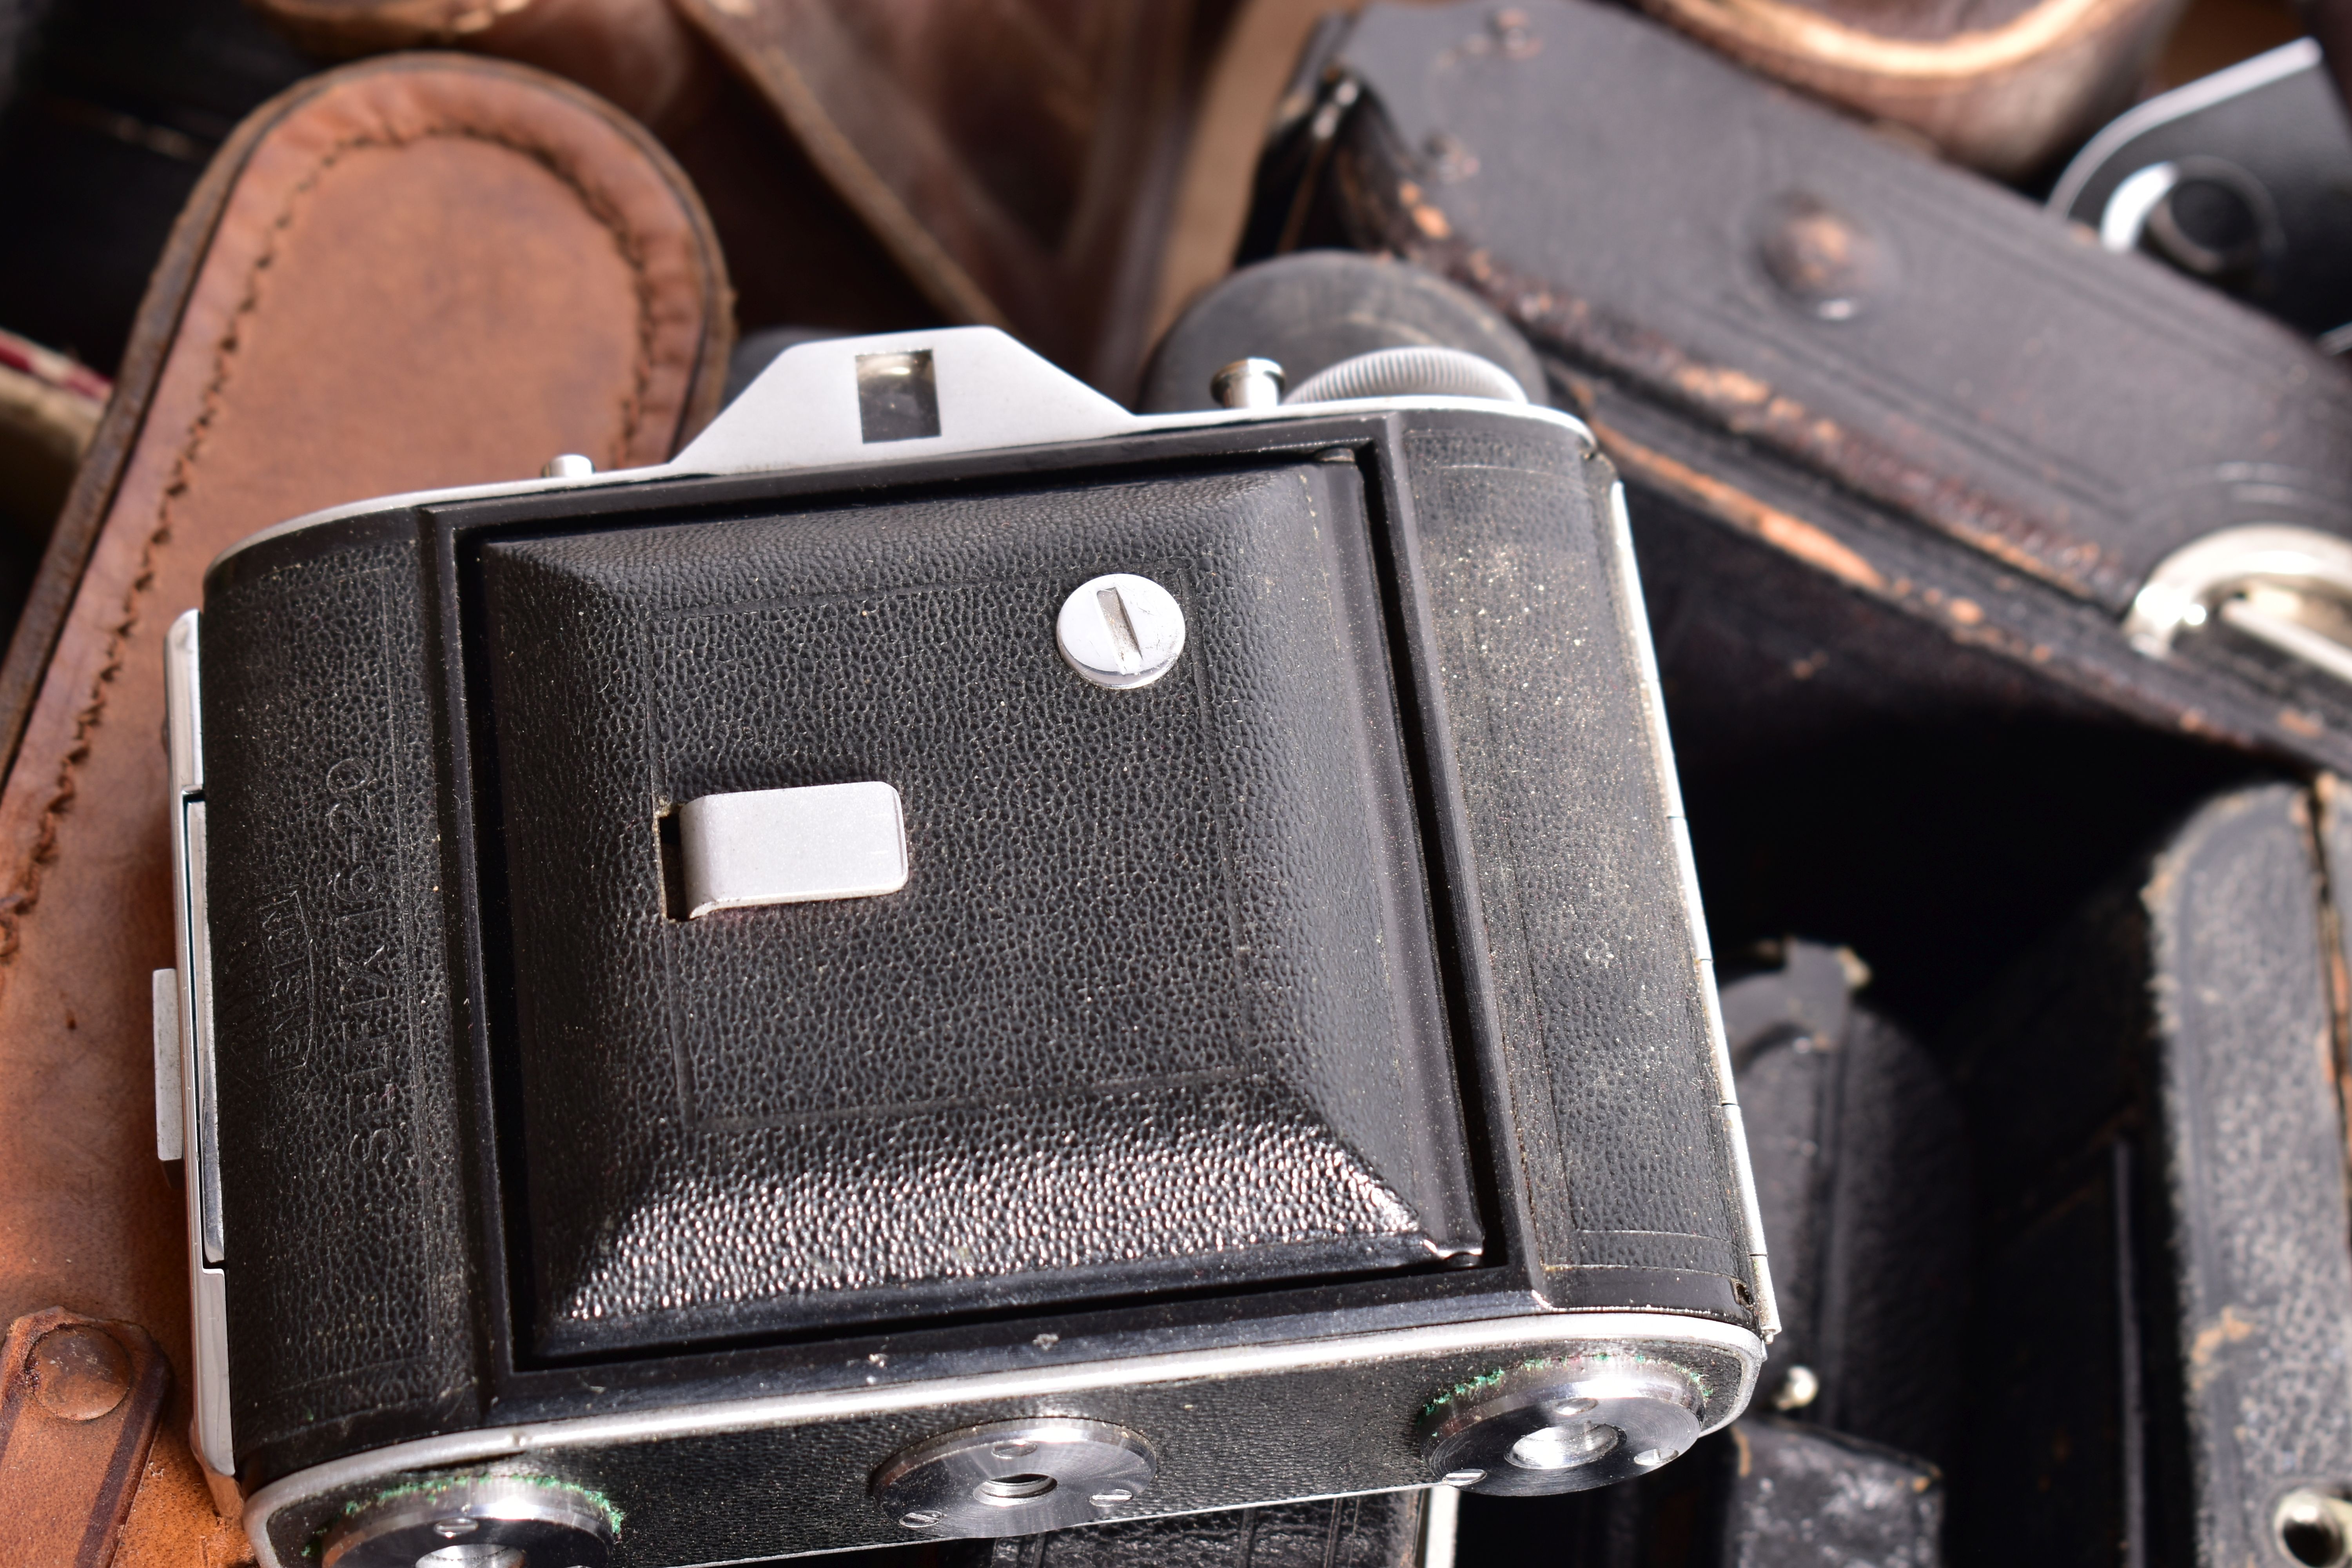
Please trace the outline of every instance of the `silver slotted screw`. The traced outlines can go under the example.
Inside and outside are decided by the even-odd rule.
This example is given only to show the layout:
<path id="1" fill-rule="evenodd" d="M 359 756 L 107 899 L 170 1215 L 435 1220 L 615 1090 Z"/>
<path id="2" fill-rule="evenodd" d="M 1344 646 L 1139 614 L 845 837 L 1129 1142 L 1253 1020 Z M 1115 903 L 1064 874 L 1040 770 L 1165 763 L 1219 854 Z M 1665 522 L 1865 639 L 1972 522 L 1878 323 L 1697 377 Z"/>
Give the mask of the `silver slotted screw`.
<path id="1" fill-rule="evenodd" d="M 1151 685 L 1173 666 L 1185 645 L 1186 623 L 1182 609 L 1169 591 L 1150 579 L 1129 574 L 1110 574 L 1082 584 L 1063 604 L 1056 623 L 1056 641 L 1066 661 L 1087 681 L 1112 689 L 1131 689 Z"/>

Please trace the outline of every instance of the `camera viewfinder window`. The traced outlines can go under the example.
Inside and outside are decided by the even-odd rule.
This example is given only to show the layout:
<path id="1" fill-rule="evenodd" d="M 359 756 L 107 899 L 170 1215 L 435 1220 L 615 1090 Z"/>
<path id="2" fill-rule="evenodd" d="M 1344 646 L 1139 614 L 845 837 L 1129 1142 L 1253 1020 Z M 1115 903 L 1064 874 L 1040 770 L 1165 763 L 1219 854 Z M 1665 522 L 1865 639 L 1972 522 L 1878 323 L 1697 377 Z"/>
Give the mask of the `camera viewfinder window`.
<path id="1" fill-rule="evenodd" d="M 940 436 L 940 426 L 931 352 L 872 353 L 857 356 L 857 374 L 862 441 L 870 444 Z"/>

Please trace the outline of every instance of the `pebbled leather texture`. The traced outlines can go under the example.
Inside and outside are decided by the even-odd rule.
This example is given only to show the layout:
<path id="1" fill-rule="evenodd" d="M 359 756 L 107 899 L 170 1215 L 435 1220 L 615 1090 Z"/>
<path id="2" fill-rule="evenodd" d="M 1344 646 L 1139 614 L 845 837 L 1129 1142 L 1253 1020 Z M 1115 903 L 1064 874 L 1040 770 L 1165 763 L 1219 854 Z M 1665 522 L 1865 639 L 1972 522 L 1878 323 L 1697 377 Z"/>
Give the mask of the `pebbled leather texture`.
<path id="1" fill-rule="evenodd" d="M 1838 954 L 1816 943 L 1789 941 L 1784 967 L 1725 986 L 1723 1006 L 1783 1323 L 1759 1384 L 1759 1402 L 1769 1403 L 1794 1366 L 1813 1372 L 1820 1389 L 1798 1419 L 1938 1461 L 1948 1457 L 1959 1394 L 1970 1220 L 1968 1153 L 1957 1100 L 1927 1051 L 1874 1009 L 1850 999 Z"/>
<path id="2" fill-rule="evenodd" d="M 1996 1550 L 2027 1563 L 2126 1562 L 2181 1542 L 2203 1563 L 2277 1557 L 2272 1510 L 2297 1486 L 2333 1491 L 2352 1468 L 2343 1347 L 2352 1336 L 2352 1256 L 2343 1234 L 2347 1191 L 2331 991 L 2342 983 L 2326 906 L 2344 843 L 2342 824 L 2301 787 L 2273 783 L 2215 796 L 1982 1000 L 1954 1030 L 1972 1101 L 2016 1114 L 1978 1115 L 1987 1280 L 1970 1338 L 2008 1347 L 1974 1398 L 1966 1461 L 1980 1505 L 1958 1498 L 1956 1552 Z"/>
<path id="3" fill-rule="evenodd" d="M 207 841 L 235 849 L 211 857 L 208 882 L 215 974 L 241 977 L 215 993 L 221 1134 L 233 1418 L 239 1453 L 326 1423 L 354 1437 L 420 1411 L 446 1420 L 477 1410 L 471 1300 L 477 1293 L 457 1125 L 440 1110 L 458 1099 L 438 886 L 442 879 L 425 647 L 409 631 L 421 617 L 414 545 L 386 545 L 285 569 L 212 599 L 205 623 Z M 298 802 L 272 786 L 289 775 L 310 786 Z M 289 1256 L 319 1259 L 316 1269 L 272 1266 Z M 370 679 L 348 680 L 361 649 Z"/>
<path id="4" fill-rule="evenodd" d="M 1496 983 L 1495 998 L 1542 1263 L 1560 1304 L 1684 1306 L 1741 1312 L 1751 1283 L 1719 1085 L 1696 1043 L 1708 1037 L 1703 980 L 1664 814 L 1666 761 L 1640 742 L 1647 720 L 1632 627 L 1643 606 L 1623 600 L 1614 549 L 1601 525 L 1611 470 L 1564 441 L 1549 449 L 1465 431 L 1426 431 L 1408 437 L 1411 478 L 1438 664 L 1478 867 L 1476 895 Z"/>
<path id="5" fill-rule="evenodd" d="M 481 568 L 499 769 L 540 1346 L 553 1354 L 775 1326 L 1421 1263 L 1475 1235 L 1415 848 L 1354 468 L 1297 462 L 1271 469 L 486 545 Z M 888 897 L 664 917 L 656 814 L 709 793 L 865 780 L 889 782 L 904 799 L 911 880 Z M 1109 692 L 1076 677 L 1055 647 L 1055 615 L 1077 584 L 1112 569 L 1145 573 L 1185 605 L 1188 638 L 1174 669 L 1150 688 Z"/>

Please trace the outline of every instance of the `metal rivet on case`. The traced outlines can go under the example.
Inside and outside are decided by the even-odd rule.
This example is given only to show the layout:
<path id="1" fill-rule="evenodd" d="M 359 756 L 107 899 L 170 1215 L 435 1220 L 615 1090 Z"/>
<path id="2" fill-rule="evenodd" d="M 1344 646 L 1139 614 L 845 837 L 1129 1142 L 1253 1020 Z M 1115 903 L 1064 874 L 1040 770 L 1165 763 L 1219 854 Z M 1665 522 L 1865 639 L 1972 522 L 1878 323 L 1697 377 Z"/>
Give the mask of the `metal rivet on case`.
<path id="1" fill-rule="evenodd" d="M 561 454 L 550 459 L 543 468 L 541 478 L 552 479 L 568 479 L 590 477 L 596 471 L 593 458 L 578 454 Z"/>
<path id="2" fill-rule="evenodd" d="M 1885 291 L 1892 269 L 1891 258 L 1875 238 L 1852 217 L 1809 193 L 1798 192 L 1780 196 L 1767 212 L 1758 242 L 1758 259 L 1765 274 L 1792 303 L 1822 321 L 1843 321 L 1861 314 L 1872 298 Z"/>
<path id="3" fill-rule="evenodd" d="M 1075 671 L 1091 683 L 1115 690 L 1147 687 L 1166 673 L 1183 650 L 1186 634 L 1185 616 L 1173 596 L 1154 581 L 1129 574 L 1111 574 L 1087 581 L 1066 598 L 1057 616 L 1056 636 L 1061 654 Z"/>
<path id="4" fill-rule="evenodd" d="M 1566 1470 L 1601 1460 L 1622 1440 L 1617 1428 L 1599 1422 L 1573 1422 L 1541 1427 L 1519 1438 L 1507 1453 L 1507 1461 L 1517 1468 L 1530 1470 Z"/>
<path id="5" fill-rule="evenodd" d="M 1819 1394 L 1821 1385 L 1819 1377 L 1811 1368 L 1800 1364 L 1790 1366 L 1770 1402 L 1774 1409 L 1784 1412 L 1801 1408 L 1811 1405 Z"/>
<path id="6" fill-rule="evenodd" d="M 1138 1435 L 1109 1424 L 1082 1418 L 1046 1416 L 1000 1422 L 939 1435 L 898 1453 L 874 1474 L 870 1490 L 882 1514 L 908 1530 L 938 1529 L 944 1535 L 971 1538 L 1024 1537 L 1095 1521 L 1108 1499 L 1132 1500 L 1149 1491 L 1158 1463 L 1148 1443 Z"/>
<path id="7" fill-rule="evenodd" d="M 1705 1394 L 1685 1369 L 1604 1352 L 1523 1363 L 1431 1402 L 1418 1425 L 1431 1477 L 1487 1495 L 1532 1496 L 1588 1489 L 1641 1475 L 1675 1458 L 1699 1436 Z"/>
<path id="8" fill-rule="evenodd" d="M 132 1370 L 131 1359 L 111 1337 L 92 1326 L 70 1324 L 48 1331 L 33 1344 L 30 1357 L 37 1403 L 49 1414 L 67 1421 L 84 1422 L 99 1419 L 118 1408 L 129 1392 Z"/>

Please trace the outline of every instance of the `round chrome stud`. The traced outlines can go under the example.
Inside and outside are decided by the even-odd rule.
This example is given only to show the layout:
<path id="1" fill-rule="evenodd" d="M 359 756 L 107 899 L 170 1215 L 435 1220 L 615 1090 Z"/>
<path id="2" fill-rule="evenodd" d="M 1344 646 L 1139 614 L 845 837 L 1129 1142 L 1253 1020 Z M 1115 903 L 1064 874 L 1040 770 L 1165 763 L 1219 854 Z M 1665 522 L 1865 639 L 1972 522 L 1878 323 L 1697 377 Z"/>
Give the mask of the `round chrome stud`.
<path id="1" fill-rule="evenodd" d="M 1181 607 L 1167 590 L 1150 579 L 1129 574 L 1109 574 L 1082 584 L 1064 603 L 1057 616 L 1056 637 L 1063 658 L 1078 675 L 1093 684 L 1114 689 L 1129 689 L 1149 686 L 1169 671 L 1184 647 L 1187 626 Z"/>
<path id="2" fill-rule="evenodd" d="M 1790 1365 L 1770 1401 L 1773 1409 L 1783 1412 L 1797 1410 L 1809 1405 L 1819 1396 L 1821 1385 L 1818 1374 L 1807 1365 Z"/>
<path id="3" fill-rule="evenodd" d="M 2310 1568 L 2340 1568 L 2352 1559 L 2352 1504 L 2338 1497 L 2307 1488 L 2289 1492 L 2274 1508 L 2273 1521 L 2276 1541 L 2287 1559 Z"/>
<path id="4" fill-rule="evenodd" d="M 1491 1381 L 1482 1380 L 1433 1402 L 1421 1421 L 1422 1452 L 1433 1478 L 1464 1489 L 1496 1495 L 1539 1495 L 1585 1489 L 1646 1473 L 1679 1457 L 1699 1436 L 1703 1395 L 1682 1369 L 1631 1355 L 1593 1355 L 1511 1368 Z"/>
<path id="5" fill-rule="evenodd" d="M 907 1531 L 937 1538 L 1022 1536 L 1090 1522 L 1148 1490 L 1156 1474 L 1156 1458 L 1143 1438 L 1117 1426 L 1077 1418 L 1044 1417 L 991 1424 L 934 1437 L 903 1451 L 877 1470 L 870 1491 L 882 1512 Z"/>
<path id="6" fill-rule="evenodd" d="M 1211 395 L 1221 408 L 1270 408 L 1281 404 L 1286 383 L 1285 369 L 1276 362 L 1262 358 L 1244 358 L 1222 366 L 1212 378 Z"/>
<path id="7" fill-rule="evenodd" d="M 582 1489 L 550 1479 L 512 1476 L 475 1476 L 395 1493 L 337 1523 L 326 1536 L 320 1558 L 322 1568 L 605 1568 L 615 1533 L 610 1510 Z"/>

